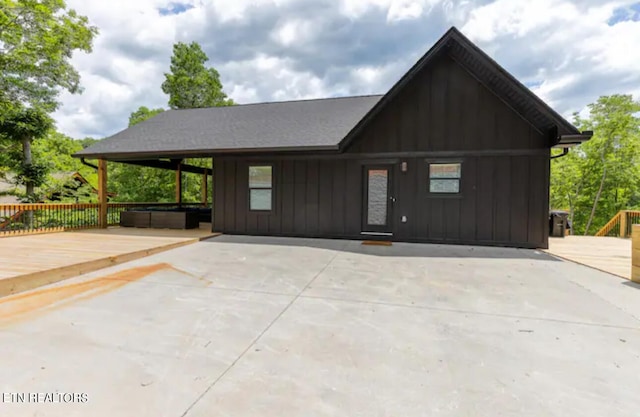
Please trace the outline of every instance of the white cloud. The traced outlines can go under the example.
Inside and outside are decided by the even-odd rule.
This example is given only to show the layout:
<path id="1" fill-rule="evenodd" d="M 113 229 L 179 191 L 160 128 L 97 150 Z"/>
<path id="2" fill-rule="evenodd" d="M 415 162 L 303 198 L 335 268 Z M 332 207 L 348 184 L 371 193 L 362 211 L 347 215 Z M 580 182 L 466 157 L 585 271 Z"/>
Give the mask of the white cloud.
<path id="1" fill-rule="evenodd" d="M 286 47 L 295 44 L 301 44 L 312 41 L 315 29 L 317 30 L 311 22 L 307 20 L 296 19 L 292 20 L 286 21 L 273 32 L 272 31 L 272 36 L 277 42 Z"/>
<path id="2" fill-rule="evenodd" d="M 636 98 L 640 98 L 640 44 L 640 21 L 610 22 L 616 11 L 637 1 L 599 1 L 595 0 L 571 1 L 540 0 L 536 1 L 512 0 L 498 0 L 473 11 L 462 30 L 482 47 L 493 52 L 497 61 L 520 77 L 527 77 L 526 81 L 534 81 L 538 86 L 532 90 L 567 116 L 576 111 L 580 111 L 600 96 L 618 93 L 633 94 Z M 530 74 L 517 74 L 526 71 Z"/>
<path id="3" fill-rule="evenodd" d="M 68 0 L 68 4 L 101 29 L 92 54 L 77 54 L 72 61 L 81 73 L 84 95 L 61 95 L 63 106 L 55 115 L 60 130 L 74 137 L 110 135 L 125 127 L 129 113 L 139 106 L 166 107 L 168 98 L 159 89 L 168 68 L 173 43 L 179 41 L 199 41 L 220 73 L 227 93 L 239 103 L 385 92 L 451 25 L 455 25 L 519 79 L 532 86 L 534 91 L 564 114 L 582 110 L 602 94 L 633 93 L 640 99 L 640 25 L 635 13 L 621 12 L 639 0 L 203 0 L 120 0 L 100 1 Z M 163 15 L 158 11 L 180 9 L 180 13 Z"/>
<path id="4" fill-rule="evenodd" d="M 495 40 L 499 36 L 506 34 L 517 37 L 523 37 L 532 32 L 556 23 L 568 22 L 575 16 L 579 15 L 575 5 L 568 1 L 544 0 L 533 1 L 529 0 L 498 0 L 492 3 L 473 10 L 470 18 L 463 28 L 464 32 L 477 41 L 488 42 Z"/>
<path id="5" fill-rule="evenodd" d="M 396 21 L 400 21 L 404 20 L 415 19 L 421 16 L 423 12 L 423 6 L 420 1 L 402 1 L 391 4 L 389 8 L 387 16 L 387 20 L 391 22 Z"/>

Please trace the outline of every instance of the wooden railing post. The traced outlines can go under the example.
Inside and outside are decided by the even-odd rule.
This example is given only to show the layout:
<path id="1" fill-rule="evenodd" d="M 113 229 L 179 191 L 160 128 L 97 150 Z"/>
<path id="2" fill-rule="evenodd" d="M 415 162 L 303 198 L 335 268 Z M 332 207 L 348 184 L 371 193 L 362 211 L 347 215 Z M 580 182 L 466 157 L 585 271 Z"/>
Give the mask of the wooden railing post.
<path id="1" fill-rule="evenodd" d="M 620 212 L 620 226 L 619 235 L 622 239 L 628 237 L 627 234 L 627 211 L 623 210 L 621 211 Z"/>
<path id="2" fill-rule="evenodd" d="M 107 228 L 108 224 L 107 215 L 107 161 L 100 158 L 98 165 L 98 187 L 99 213 L 98 224 L 100 228 Z"/>
<path id="3" fill-rule="evenodd" d="M 632 225 L 632 264 L 631 279 L 632 281 L 640 283 L 640 224 Z"/>

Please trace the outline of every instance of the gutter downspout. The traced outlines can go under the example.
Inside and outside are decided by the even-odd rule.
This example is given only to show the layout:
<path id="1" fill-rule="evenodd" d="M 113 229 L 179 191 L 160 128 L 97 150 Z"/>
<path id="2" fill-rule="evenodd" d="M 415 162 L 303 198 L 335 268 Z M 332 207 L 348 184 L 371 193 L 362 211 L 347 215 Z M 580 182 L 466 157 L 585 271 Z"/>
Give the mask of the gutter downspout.
<path id="1" fill-rule="evenodd" d="M 80 158 L 82 164 L 86 166 L 90 167 L 96 170 L 97 171 L 99 169 L 98 166 L 92 164 L 88 162 L 86 162 L 85 158 Z"/>
<path id="2" fill-rule="evenodd" d="M 554 159 L 559 158 L 566 156 L 569 152 L 569 148 L 563 148 L 563 152 L 561 154 L 555 155 L 550 157 L 550 159 Z"/>

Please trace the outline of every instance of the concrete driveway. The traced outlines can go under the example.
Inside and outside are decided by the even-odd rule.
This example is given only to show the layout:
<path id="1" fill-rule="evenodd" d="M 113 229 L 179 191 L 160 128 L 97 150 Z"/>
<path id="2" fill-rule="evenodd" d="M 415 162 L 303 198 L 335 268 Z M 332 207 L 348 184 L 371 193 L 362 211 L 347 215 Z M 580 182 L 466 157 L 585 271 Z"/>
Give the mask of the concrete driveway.
<path id="1" fill-rule="evenodd" d="M 395 244 L 391 247 L 362 246 L 360 242 L 223 236 L 8 298 L 0 299 L 0 383 L 3 393 L 0 416 L 15 416 L 258 417 L 319 416 L 371 417 L 452 416 L 637 416 L 640 409 L 640 287 L 603 272 L 556 259 L 538 251 L 437 245 Z M 38 403 L 21 403 L 14 393 L 39 394 Z"/>

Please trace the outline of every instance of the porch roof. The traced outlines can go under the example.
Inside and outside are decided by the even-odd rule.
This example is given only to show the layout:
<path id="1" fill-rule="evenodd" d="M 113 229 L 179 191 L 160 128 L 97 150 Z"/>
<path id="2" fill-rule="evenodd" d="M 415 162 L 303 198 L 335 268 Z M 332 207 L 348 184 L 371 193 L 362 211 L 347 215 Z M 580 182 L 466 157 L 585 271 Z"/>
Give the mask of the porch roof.
<path id="1" fill-rule="evenodd" d="M 303 150 L 312 151 L 337 149 L 340 142 L 380 99 L 381 95 L 364 96 L 251 104 L 221 107 L 165 111 L 150 119 L 124 130 L 77 153 L 77 157 L 104 157 L 111 159 L 143 158 L 148 159 L 166 157 L 176 158 L 194 156 L 204 156 L 227 152 L 276 151 Z"/>

